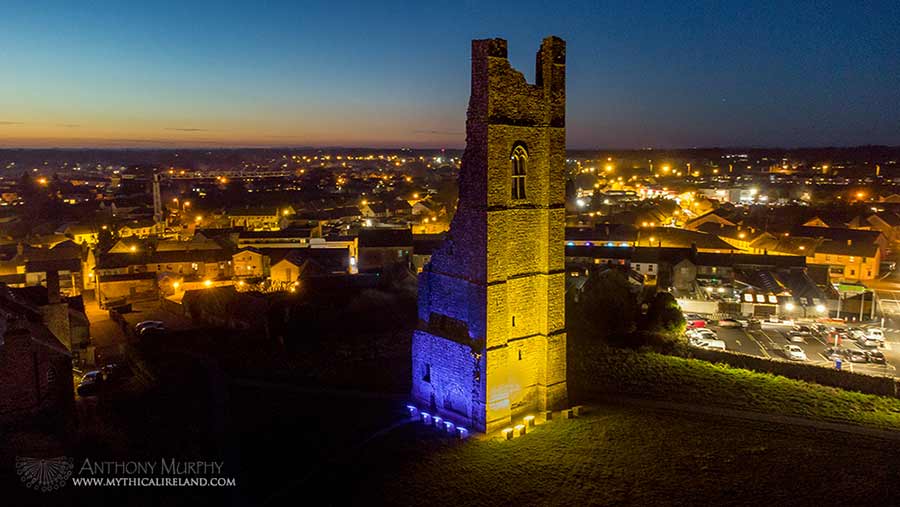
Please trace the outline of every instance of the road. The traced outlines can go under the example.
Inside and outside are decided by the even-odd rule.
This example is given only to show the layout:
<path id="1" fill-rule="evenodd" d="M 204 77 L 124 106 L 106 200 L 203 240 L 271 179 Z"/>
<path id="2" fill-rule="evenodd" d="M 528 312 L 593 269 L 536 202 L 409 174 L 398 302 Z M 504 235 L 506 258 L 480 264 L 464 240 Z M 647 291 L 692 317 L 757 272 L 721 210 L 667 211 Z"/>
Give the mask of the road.
<path id="1" fill-rule="evenodd" d="M 84 304 L 86 313 L 90 323 L 91 339 L 92 343 L 96 348 L 96 364 L 100 365 L 121 359 L 128 337 L 121 326 L 110 318 L 108 310 L 101 310 L 95 301 Z M 194 325 L 190 319 L 182 315 L 177 315 L 162 308 L 158 302 L 152 301 L 134 304 L 132 312 L 123 314 L 128 327 L 132 327 L 137 323 L 144 320 L 158 320 L 163 321 L 169 330 L 185 330 L 192 329 Z"/>
<path id="2" fill-rule="evenodd" d="M 123 352 L 123 348 L 127 340 L 125 334 L 119 325 L 111 319 L 107 310 L 100 309 L 95 301 L 85 302 L 85 310 L 90 324 L 91 342 L 95 347 L 95 363 L 100 365 L 119 359 Z"/>
<path id="3" fill-rule="evenodd" d="M 718 338 L 726 343 L 726 349 L 751 355 L 782 360 L 788 360 L 783 351 L 783 346 L 791 343 L 786 336 L 792 326 L 764 322 L 761 330 L 748 330 L 740 328 L 723 328 L 713 325 L 708 326 L 718 333 Z M 898 371 L 896 365 L 900 364 L 900 342 L 887 341 L 885 347 L 880 349 L 885 355 L 888 364 L 883 365 L 867 363 L 852 363 L 843 360 L 842 370 L 884 376 L 897 376 Z M 824 338 L 809 336 L 804 343 L 797 343 L 805 352 L 808 358 L 807 363 L 833 368 L 835 364 L 824 355 L 827 345 Z M 888 341 L 893 336 L 900 341 L 900 333 L 888 333 Z M 841 346 L 856 346 L 845 343 Z"/>

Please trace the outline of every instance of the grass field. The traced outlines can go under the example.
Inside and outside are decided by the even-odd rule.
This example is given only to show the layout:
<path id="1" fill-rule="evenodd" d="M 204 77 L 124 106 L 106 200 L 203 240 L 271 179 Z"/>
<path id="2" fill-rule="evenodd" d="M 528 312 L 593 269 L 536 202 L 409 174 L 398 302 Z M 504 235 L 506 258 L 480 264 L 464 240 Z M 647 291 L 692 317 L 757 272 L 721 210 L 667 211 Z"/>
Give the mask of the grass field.
<path id="1" fill-rule="evenodd" d="M 597 393 L 636 396 L 709 405 L 717 405 L 769 413 L 798 416 L 900 430 L 900 399 L 858 393 L 712 363 L 649 352 L 640 353 L 619 349 L 600 348 L 578 356 L 569 364 L 570 394 L 578 398 L 589 399 Z"/>
<path id="2" fill-rule="evenodd" d="M 897 445 L 860 437 L 727 419 L 711 420 L 697 416 L 662 413 L 616 406 L 600 406 L 581 419 L 550 422 L 513 441 L 471 440 L 462 443 L 442 438 L 420 425 L 407 426 L 366 449 L 353 464 L 337 470 L 342 474 L 330 478 L 344 485 L 333 489 L 330 480 L 319 484 L 331 489 L 335 499 L 407 505 L 583 505 L 587 504 L 674 505 L 785 505 L 840 504 L 890 505 L 900 492 L 896 468 Z"/>
<path id="3" fill-rule="evenodd" d="M 415 423 L 403 424 L 406 404 L 402 396 L 334 389 L 315 389 L 289 384 L 233 384 L 214 390 L 204 363 L 171 363 L 161 370 L 170 378 L 151 389 L 138 389 L 132 397 L 112 397 L 95 406 L 97 420 L 83 428 L 81 440 L 64 452 L 75 457 L 134 459 L 171 456 L 224 461 L 226 477 L 237 477 L 237 489 L 129 489 L 76 491 L 69 489 L 49 495 L 32 494 L 16 504 L 65 505 L 73 494 L 83 503 L 111 502 L 126 505 L 284 505 L 315 501 L 327 505 L 369 504 L 416 505 L 711 505 L 893 505 L 900 496 L 900 477 L 896 464 L 900 443 L 871 437 L 713 415 L 687 414 L 603 403 L 603 396 L 613 394 L 836 421 L 887 429 L 900 429 L 900 400 L 860 394 L 679 357 L 604 348 L 569 355 L 570 398 L 592 408 L 584 418 L 554 421 L 512 441 L 472 438 L 461 443 Z M 26 493 L 12 470 L 7 470 L 0 483 L 21 497 Z"/>

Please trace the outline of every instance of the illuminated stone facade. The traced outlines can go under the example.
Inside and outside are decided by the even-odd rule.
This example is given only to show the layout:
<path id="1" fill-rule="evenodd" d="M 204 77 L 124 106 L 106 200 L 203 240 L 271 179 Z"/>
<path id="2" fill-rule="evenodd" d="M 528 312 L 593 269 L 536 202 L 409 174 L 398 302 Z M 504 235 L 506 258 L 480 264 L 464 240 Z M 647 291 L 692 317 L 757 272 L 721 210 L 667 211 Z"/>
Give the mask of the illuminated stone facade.
<path id="1" fill-rule="evenodd" d="M 508 63 L 505 39 L 475 40 L 472 45 L 472 80 L 467 122 L 467 141 L 459 181 L 459 204 L 445 243 L 437 249 L 419 277 L 419 328 L 414 335 L 412 396 L 421 406 L 482 431 L 493 431 L 530 412 L 562 408 L 567 404 L 564 280 L 565 158 L 565 41 L 548 36 L 537 53 L 536 84 L 531 84 Z"/>

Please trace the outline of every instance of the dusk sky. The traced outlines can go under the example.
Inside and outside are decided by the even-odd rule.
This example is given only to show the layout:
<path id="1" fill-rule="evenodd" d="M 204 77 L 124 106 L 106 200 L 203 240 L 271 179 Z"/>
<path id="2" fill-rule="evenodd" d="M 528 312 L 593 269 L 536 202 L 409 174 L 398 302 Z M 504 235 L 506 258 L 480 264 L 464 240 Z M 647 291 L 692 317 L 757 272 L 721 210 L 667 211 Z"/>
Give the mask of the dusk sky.
<path id="1" fill-rule="evenodd" d="M 568 41 L 568 147 L 603 148 L 900 144 L 900 2 L 757 2 L 740 7 L 738 2 L 441 2 L 183 1 L 173 2 L 72 1 L 48 2 L 4 0 L 0 5 L 0 146 L 272 146 L 463 147 L 470 74 L 470 39 L 502 36 L 509 41 L 511 63 L 533 80 L 534 54 L 542 38 L 553 33 Z"/>

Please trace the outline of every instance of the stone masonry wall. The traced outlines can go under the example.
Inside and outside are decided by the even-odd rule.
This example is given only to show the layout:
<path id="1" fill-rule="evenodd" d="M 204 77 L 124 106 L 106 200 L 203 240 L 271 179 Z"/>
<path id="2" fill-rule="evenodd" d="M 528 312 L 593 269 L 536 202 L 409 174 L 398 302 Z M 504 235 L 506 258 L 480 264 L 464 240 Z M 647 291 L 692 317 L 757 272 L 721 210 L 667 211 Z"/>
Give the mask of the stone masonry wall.
<path id="1" fill-rule="evenodd" d="M 413 397 L 437 410 L 455 411 L 454 398 L 468 380 L 470 393 L 467 408 L 474 429 L 489 431 L 509 424 L 515 416 L 546 409 L 561 408 L 566 404 L 564 307 L 565 99 L 565 42 L 555 37 L 545 38 L 536 57 L 536 82 L 531 84 L 507 62 L 507 42 L 501 39 L 477 40 L 472 43 L 472 84 L 467 121 L 467 143 L 459 178 L 460 194 L 458 209 L 445 242 L 434 254 L 420 276 L 419 305 L 420 329 L 413 338 Z M 527 151 L 525 199 L 512 199 L 512 174 L 511 153 L 519 145 Z M 444 331 L 434 320 L 463 332 Z M 418 370 L 427 367 L 429 376 Z"/>

